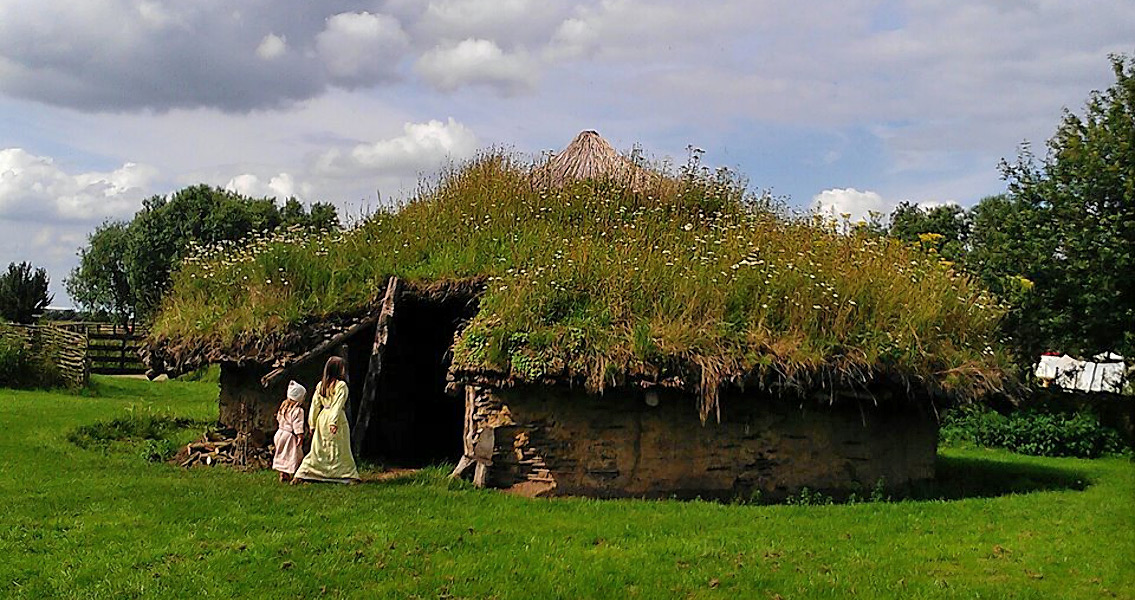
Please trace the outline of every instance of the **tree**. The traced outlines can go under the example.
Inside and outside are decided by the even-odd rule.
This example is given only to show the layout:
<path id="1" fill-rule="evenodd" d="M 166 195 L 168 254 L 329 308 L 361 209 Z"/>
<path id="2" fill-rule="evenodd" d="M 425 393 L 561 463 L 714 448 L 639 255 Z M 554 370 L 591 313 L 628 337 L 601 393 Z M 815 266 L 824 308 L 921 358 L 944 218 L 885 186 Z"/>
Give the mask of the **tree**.
<path id="1" fill-rule="evenodd" d="M 224 240 L 239 240 L 254 232 L 266 232 L 282 225 L 298 225 L 309 228 L 333 228 L 338 226 L 338 216 L 332 204 L 314 203 L 309 214 L 297 199 L 289 199 L 281 210 L 272 198 L 250 198 L 231 191 L 205 185 L 197 185 L 182 189 L 168 196 L 153 196 L 143 201 L 143 206 L 128 224 L 105 224 L 91 236 L 89 246 L 80 252 L 80 263 L 67 281 L 67 289 L 76 303 L 89 310 L 113 314 L 120 318 L 131 314 L 140 319 L 148 318 L 158 309 L 163 294 L 169 286 L 171 273 L 185 255 L 191 242 L 211 244 Z"/>
<path id="2" fill-rule="evenodd" d="M 1135 59 L 1112 55 L 1112 66 L 1117 81 L 1107 91 L 1091 93 L 1082 117 L 1067 110 L 1054 136 L 1048 142 L 1047 156 L 1039 162 L 1025 145 L 1014 162 L 1002 161 L 1002 173 L 1008 183 L 1008 195 L 986 206 L 974 221 L 980 221 L 982 258 L 985 268 L 1015 274 L 1033 288 L 1015 316 L 1019 344 L 1030 350 L 1055 349 L 1086 356 L 1108 349 L 1129 356 L 1135 355 L 1135 230 Z"/>
<path id="3" fill-rule="evenodd" d="M 34 269 L 30 263 L 22 262 L 18 264 L 10 263 L 6 273 L 0 275 L 0 315 L 5 319 L 19 323 L 30 323 L 53 301 L 53 295 L 48 293 L 49 279 L 45 268 Z"/>
<path id="4" fill-rule="evenodd" d="M 290 197 L 280 210 L 282 225 L 301 225 L 315 230 L 324 229 L 337 229 L 340 225 L 336 209 L 333 204 L 316 202 L 311 205 L 310 212 L 305 211 L 303 205 L 296 198 Z"/>
<path id="5" fill-rule="evenodd" d="M 86 307 L 89 311 L 114 317 L 116 321 L 125 324 L 134 311 L 134 296 L 127 274 L 126 254 L 129 241 L 128 224 L 123 222 L 106 222 L 97 228 L 88 238 L 88 246 L 79 252 L 80 262 L 64 283 L 68 293 L 78 305 Z"/>
<path id="6" fill-rule="evenodd" d="M 945 259 L 961 263 L 967 250 L 970 233 L 972 225 L 970 215 L 957 204 L 948 204 L 927 208 L 908 202 L 901 202 L 891 214 L 888 234 L 892 237 L 909 242 L 916 243 L 926 239 L 926 234 L 936 234 L 942 237 L 934 239 L 933 246 Z"/>
<path id="7" fill-rule="evenodd" d="M 311 206 L 306 223 L 309 228 L 316 230 L 332 230 L 340 228 L 341 224 L 335 207 L 330 203 L 314 202 Z"/>
<path id="8" fill-rule="evenodd" d="M 146 318 L 155 312 L 170 281 L 170 274 L 187 249 L 190 241 L 209 244 L 224 240 L 238 240 L 253 232 L 268 231 L 281 224 L 279 211 L 272 199 L 252 199 L 230 191 L 203 185 L 198 185 L 182 189 L 167 197 L 155 196 L 143 201 L 143 206 L 130 225 L 130 234 L 126 250 L 127 276 L 134 295 L 138 316 Z"/>

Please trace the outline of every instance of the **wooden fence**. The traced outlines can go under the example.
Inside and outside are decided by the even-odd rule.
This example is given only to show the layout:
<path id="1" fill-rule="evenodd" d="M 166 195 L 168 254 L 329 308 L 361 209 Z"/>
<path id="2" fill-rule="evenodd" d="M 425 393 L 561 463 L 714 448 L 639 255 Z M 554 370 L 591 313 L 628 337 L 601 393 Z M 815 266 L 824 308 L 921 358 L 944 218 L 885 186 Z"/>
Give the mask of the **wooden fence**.
<path id="1" fill-rule="evenodd" d="M 34 325 L 20 325 L 10 324 L 4 326 L 7 334 L 17 336 L 28 350 L 54 364 L 58 371 L 58 375 L 67 386 L 82 387 L 88 383 L 90 371 L 88 357 L 88 341 L 84 333 L 52 324 Z M 56 382 L 47 382 L 54 385 Z"/>
<path id="2" fill-rule="evenodd" d="M 136 326 L 132 327 L 113 323 L 75 322 L 66 324 L 66 328 L 72 331 L 81 331 L 87 338 L 87 355 L 91 365 L 91 372 L 97 374 L 143 374 L 148 369 L 139 356 L 139 351 L 147 334 L 146 329 Z"/>

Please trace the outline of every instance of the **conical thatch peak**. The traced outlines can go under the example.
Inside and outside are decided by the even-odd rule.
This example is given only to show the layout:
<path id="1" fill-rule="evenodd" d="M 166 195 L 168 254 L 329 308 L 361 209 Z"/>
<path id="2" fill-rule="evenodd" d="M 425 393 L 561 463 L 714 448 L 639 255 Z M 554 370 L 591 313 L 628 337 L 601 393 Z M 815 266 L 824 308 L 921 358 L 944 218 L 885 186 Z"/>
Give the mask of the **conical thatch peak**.
<path id="1" fill-rule="evenodd" d="M 645 172 L 619 153 L 595 130 L 583 130 L 562 150 L 555 154 L 542 171 L 549 184 L 563 186 L 574 181 L 590 179 L 611 179 L 622 180 L 633 186 L 639 185 L 645 177 Z"/>

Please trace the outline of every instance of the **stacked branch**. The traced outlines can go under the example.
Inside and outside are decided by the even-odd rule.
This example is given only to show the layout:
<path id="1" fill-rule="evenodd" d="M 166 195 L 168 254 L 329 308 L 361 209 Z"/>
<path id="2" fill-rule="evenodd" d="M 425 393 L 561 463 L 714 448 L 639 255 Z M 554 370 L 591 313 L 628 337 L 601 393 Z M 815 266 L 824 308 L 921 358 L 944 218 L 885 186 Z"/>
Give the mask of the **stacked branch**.
<path id="1" fill-rule="evenodd" d="M 216 432 L 208 432 L 199 441 L 188 444 L 175 460 L 183 467 L 188 468 L 196 465 L 213 466 L 220 464 L 253 470 L 270 468 L 271 464 L 272 448 L 259 448 L 252 444 L 247 434 L 238 434 L 234 437 L 230 438 Z"/>

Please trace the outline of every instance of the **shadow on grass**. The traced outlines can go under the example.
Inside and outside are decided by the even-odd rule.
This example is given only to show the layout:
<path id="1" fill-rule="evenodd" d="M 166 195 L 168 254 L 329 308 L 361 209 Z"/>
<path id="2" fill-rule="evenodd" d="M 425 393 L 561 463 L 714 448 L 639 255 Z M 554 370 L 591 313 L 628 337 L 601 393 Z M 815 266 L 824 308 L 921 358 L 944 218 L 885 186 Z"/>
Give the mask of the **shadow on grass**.
<path id="1" fill-rule="evenodd" d="M 808 505 L 903 501 L 956 500 L 971 498 L 985 498 L 1045 491 L 1082 491 L 1093 483 L 1085 472 L 1077 470 L 1023 463 L 1009 459 L 938 456 L 937 476 L 934 480 L 913 485 L 905 489 L 878 490 L 874 493 L 849 497 L 847 491 L 827 493 L 804 490 L 788 498 L 778 499 L 765 498 L 755 502 L 747 498 L 743 501 L 733 498 L 718 498 L 714 500 L 732 504 L 803 504 Z M 455 490 L 476 490 L 470 481 L 448 479 L 450 465 L 436 465 L 420 469 L 394 469 L 363 477 L 365 483 L 379 483 L 386 486 L 416 486 Z"/>
<path id="2" fill-rule="evenodd" d="M 913 486 L 907 498 L 915 500 L 953 500 L 969 498 L 985 498 L 1042 491 L 1083 490 L 1092 483 L 1085 473 L 1077 470 L 1052 467 L 990 458 L 954 457 L 938 456 L 936 480 Z"/>

